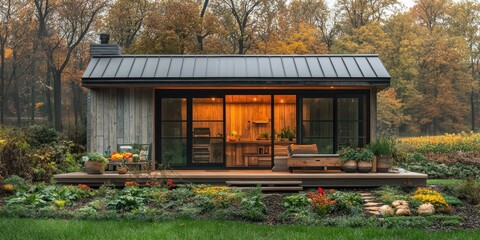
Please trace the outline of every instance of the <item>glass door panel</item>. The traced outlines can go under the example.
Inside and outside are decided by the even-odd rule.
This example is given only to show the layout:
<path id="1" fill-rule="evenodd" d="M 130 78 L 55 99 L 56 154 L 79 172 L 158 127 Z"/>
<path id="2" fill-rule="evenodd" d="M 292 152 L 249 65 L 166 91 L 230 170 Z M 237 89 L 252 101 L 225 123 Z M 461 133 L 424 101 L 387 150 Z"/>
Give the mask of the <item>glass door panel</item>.
<path id="1" fill-rule="evenodd" d="M 362 111 L 363 107 L 361 103 L 360 98 L 357 97 L 353 98 L 338 98 L 337 103 L 337 117 L 338 149 L 349 146 L 352 147 L 363 147 L 365 140 L 365 129 L 366 128 L 362 127 L 363 123 Z"/>
<path id="2" fill-rule="evenodd" d="M 187 103 L 186 98 L 161 98 L 161 107 L 160 130 L 161 134 L 160 139 L 161 159 L 161 163 L 172 166 L 187 166 Z"/>
<path id="3" fill-rule="evenodd" d="M 296 128 L 297 124 L 296 119 L 296 95 L 274 95 L 274 128 L 275 132 L 274 139 L 274 152 L 275 156 L 284 156 L 288 155 L 287 150 L 288 145 L 296 142 Z"/>
<path id="4" fill-rule="evenodd" d="M 260 167 L 271 167 L 272 158 L 271 129 L 271 95 L 226 95 L 226 132 L 227 136 L 226 147 L 226 167 L 247 167 L 251 168 Z"/>
<path id="5" fill-rule="evenodd" d="M 334 103 L 334 98 L 303 98 L 302 127 L 303 144 L 317 144 L 318 152 L 321 153 L 333 153 L 334 139 L 333 125 L 334 121 L 334 111 L 333 107 Z"/>
<path id="6" fill-rule="evenodd" d="M 224 135 L 223 106 L 224 98 L 192 98 L 192 164 L 220 164 L 224 162 L 224 153 L 223 149 L 224 145 Z"/>

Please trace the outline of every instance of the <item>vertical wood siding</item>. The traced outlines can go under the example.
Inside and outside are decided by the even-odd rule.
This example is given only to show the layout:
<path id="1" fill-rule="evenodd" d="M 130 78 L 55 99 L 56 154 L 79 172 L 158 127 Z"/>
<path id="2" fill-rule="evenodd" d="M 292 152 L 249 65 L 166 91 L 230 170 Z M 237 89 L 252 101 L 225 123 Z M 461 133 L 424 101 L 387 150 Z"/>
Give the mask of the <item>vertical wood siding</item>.
<path id="1" fill-rule="evenodd" d="M 141 143 L 139 144 L 153 143 L 154 139 L 154 97 L 154 89 L 142 88 L 116 88 L 114 89 L 90 89 L 88 94 L 87 119 L 87 139 L 88 151 L 103 152 L 110 146 L 112 151 L 116 151 L 117 144 L 122 144 Z M 151 156 L 155 156 L 153 152 Z"/>

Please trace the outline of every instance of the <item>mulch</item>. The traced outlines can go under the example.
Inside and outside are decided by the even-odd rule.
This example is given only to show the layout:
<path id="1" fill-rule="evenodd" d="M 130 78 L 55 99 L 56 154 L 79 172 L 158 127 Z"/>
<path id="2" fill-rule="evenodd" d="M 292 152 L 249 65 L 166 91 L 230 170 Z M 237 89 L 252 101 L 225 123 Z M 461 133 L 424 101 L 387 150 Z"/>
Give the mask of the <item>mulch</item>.
<path id="1" fill-rule="evenodd" d="M 267 208 L 267 220 L 263 223 L 268 225 L 281 224 L 285 224 L 285 222 L 281 222 L 280 215 L 285 211 L 285 207 L 283 205 L 283 199 L 286 195 L 282 193 L 272 193 L 270 194 L 264 194 L 264 198 L 263 199 L 265 204 Z"/>

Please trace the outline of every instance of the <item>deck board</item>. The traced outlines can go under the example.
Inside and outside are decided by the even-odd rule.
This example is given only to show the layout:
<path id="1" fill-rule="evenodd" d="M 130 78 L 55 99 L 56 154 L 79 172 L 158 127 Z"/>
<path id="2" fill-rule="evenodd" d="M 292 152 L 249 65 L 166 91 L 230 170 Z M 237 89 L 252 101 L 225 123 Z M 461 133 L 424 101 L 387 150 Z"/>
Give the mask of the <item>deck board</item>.
<path id="1" fill-rule="evenodd" d="M 60 174 L 54 176 L 55 181 L 59 184 L 77 184 L 82 183 L 94 186 L 98 186 L 108 182 L 117 185 L 122 185 L 126 181 L 137 181 L 142 184 L 153 178 L 169 178 L 178 183 L 203 183 L 219 185 L 226 185 L 226 181 L 276 181 L 280 180 L 289 181 L 301 181 L 303 187 L 313 187 L 317 186 L 328 187 L 374 187 L 386 185 L 401 186 L 425 186 L 428 175 L 413 172 L 397 173 L 328 173 L 296 172 L 292 173 L 288 172 L 274 172 L 270 170 L 224 170 L 220 171 L 198 170 L 173 170 L 171 171 L 154 171 L 150 173 L 128 174 L 121 175 L 114 172 L 108 172 L 98 175 L 87 174 L 83 172 L 79 172 Z"/>

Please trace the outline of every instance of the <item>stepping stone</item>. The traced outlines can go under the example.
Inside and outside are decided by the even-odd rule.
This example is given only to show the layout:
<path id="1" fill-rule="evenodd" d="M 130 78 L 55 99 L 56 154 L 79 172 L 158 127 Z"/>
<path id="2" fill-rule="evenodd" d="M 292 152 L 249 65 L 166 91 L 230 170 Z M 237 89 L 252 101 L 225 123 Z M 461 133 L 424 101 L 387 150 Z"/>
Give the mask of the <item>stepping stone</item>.
<path id="1" fill-rule="evenodd" d="M 378 211 L 379 207 L 365 207 L 364 210 L 367 211 Z"/>
<path id="2" fill-rule="evenodd" d="M 365 203 L 364 206 L 368 207 L 375 206 L 381 206 L 382 204 L 381 203 L 373 202 L 367 202 L 369 203 Z"/>
<path id="3" fill-rule="evenodd" d="M 376 198 L 373 196 L 367 196 L 362 198 L 365 200 L 374 199 Z"/>

